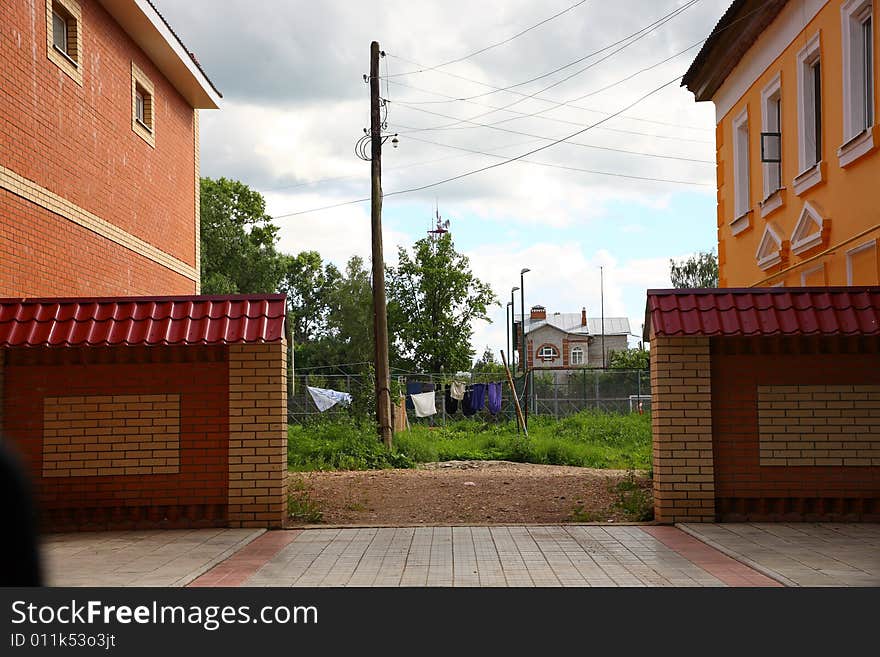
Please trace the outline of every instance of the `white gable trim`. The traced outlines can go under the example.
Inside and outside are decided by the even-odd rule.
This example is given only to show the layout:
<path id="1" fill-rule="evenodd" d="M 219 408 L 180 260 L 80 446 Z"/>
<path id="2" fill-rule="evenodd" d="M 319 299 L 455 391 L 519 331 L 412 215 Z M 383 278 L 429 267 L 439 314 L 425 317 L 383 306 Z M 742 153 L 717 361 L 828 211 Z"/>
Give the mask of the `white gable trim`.
<path id="1" fill-rule="evenodd" d="M 781 261 L 782 240 L 779 234 L 768 224 L 765 229 L 756 253 L 756 258 L 759 268 L 765 270 L 780 263 Z"/>
<path id="2" fill-rule="evenodd" d="M 791 237 L 791 251 L 795 254 L 799 254 L 821 243 L 823 235 L 824 219 L 815 207 L 808 201 L 806 201 L 799 218 L 796 224 Z"/>

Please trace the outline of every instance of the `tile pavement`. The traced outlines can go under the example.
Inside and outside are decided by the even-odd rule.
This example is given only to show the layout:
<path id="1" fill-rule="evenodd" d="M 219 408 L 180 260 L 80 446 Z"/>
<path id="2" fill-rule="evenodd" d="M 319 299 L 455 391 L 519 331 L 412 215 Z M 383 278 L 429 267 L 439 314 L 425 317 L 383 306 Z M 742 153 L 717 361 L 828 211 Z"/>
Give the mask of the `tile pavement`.
<path id="1" fill-rule="evenodd" d="M 682 530 L 716 549 L 789 586 L 880 586 L 880 524 L 862 523 L 737 523 L 709 524 L 681 524 Z"/>
<path id="2" fill-rule="evenodd" d="M 147 531 L 87 532 L 48 535 L 43 538 L 41 548 L 45 581 L 51 586 L 146 586 L 169 587 L 184 586 L 200 575 L 239 551 L 246 545 L 263 534 L 265 530 L 243 529 L 200 529 L 196 530 L 151 530 Z"/>

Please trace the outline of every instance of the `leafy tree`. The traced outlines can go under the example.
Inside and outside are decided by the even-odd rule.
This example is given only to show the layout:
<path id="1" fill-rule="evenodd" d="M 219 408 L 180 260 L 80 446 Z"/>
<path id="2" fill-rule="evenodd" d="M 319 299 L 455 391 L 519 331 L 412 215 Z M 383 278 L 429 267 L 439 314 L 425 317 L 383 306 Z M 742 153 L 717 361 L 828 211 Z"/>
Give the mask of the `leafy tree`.
<path id="1" fill-rule="evenodd" d="M 630 348 L 632 349 L 616 350 L 610 352 L 610 359 L 609 368 L 617 370 L 645 370 L 649 368 L 649 351 L 639 348 Z"/>
<path id="2" fill-rule="evenodd" d="M 700 252 L 693 256 L 680 261 L 670 260 L 670 275 L 672 283 L 675 288 L 713 288 L 718 286 L 718 263 L 716 253 L 711 252 Z"/>
<path id="3" fill-rule="evenodd" d="M 319 253 L 315 251 L 304 251 L 293 257 L 285 257 L 284 273 L 280 283 L 280 290 L 287 294 L 289 314 L 289 320 L 293 327 L 293 336 L 295 343 L 300 344 L 316 340 L 326 334 L 328 329 L 327 324 L 331 295 L 340 283 L 342 276 L 333 263 L 324 264 Z"/>
<path id="4" fill-rule="evenodd" d="M 200 182 L 201 216 L 201 264 L 202 290 L 204 294 L 271 293 L 276 291 L 283 274 L 284 257 L 275 250 L 278 228 L 265 211 L 265 201 L 261 195 L 241 182 L 222 178 L 217 180 L 202 178 Z"/>
<path id="5" fill-rule="evenodd" d="M 470 345 L 472 334 L 471 322 L 476 319 L 488 321 L 487 307 L 498 302 L 492 289 L 472 274 L 468 258 L 455 250 L 451 235 L 448 233 L 437 239 L 427 237 L 415 242 L 412 257 L 405 248 L 398 248 L 398 267 L 387 269 L 388 308 L 390 333 L 400 360 L 424 371 L 438 372 L 442 369 L 449 372 L 468 369 L 475 354 Z"/>
<path id="6" fill-rule="evenodd" d="M 328 295 L 329 314 L 327 319 L 328 335 L 326 339 L 333 343 L 333 354 L 337 363 L 357 363 L 374 360 L 373 312 L 371 276 L 365 267 L 363 259 L 354 255 L 347 263 L 345 275 L 340 278 Z"/>
<path id="7" fill-rule="evenodd" d="M 474 372 L 484 373 L 503 374 L 505 371 L 503 363 L 496 361 L 492 350 L 487 345 L 481 358 L 474 363 L 473 368 Z"/>

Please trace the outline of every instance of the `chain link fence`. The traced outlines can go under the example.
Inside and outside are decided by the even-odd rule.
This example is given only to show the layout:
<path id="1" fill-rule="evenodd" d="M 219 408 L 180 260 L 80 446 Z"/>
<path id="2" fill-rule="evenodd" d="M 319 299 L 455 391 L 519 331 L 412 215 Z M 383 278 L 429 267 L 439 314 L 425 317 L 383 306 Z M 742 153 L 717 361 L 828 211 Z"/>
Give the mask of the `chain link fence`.
<path id="1" fill-rule="evenodd" d="M 533 370 L 526 375 L 515 376 L 514 383 L 523 411 L 531 415 L 549 416 L 559 419 L 587 410 L 615 413 L 651 412 L 650 377 L 648 370 L 602 370 L 579 368 L 574 369 Z M 453 377 L 443 373 L 410 373 L 392 376 L 392 387 L 405 393 L 407 383 L 421 383 L 423 387 L 434 386 L 437 414 L 427 418 L 416 418 L 412 409 L 407 412 L 408 422 L 444 426 L 447 422 L 465 419 L 460 404 L 456 413 L 447 413 L 443 385 L 453 379 L 473 383 L 503 382 L 503 409 L 493 418 L 486 408 L 470 418 L 482 421 L 506 421 L 515 417 L 514 403 L 505 374 L 473 372 L 459 374 Z M 292 378 L 292 392 L 288 399 L 288 422 L 301 423 L 321 415 L 328 417 L 347 415 L 351 410 L 338 404 L 322 414 L 316 407 L 306 386 L 330 389 L 351 394 L 355 399 L 372 398 L 373 379 L 370 373 L 358 374 L 294 374 Z"/>

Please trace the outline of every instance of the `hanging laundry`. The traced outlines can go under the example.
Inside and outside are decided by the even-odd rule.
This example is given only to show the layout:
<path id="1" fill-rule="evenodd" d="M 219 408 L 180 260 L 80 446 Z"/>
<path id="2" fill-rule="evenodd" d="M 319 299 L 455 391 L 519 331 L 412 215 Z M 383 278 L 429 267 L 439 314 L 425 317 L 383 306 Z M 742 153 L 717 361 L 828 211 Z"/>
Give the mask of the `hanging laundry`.
<path id="1" fill-rule="evenodd" d="M 462 401 L 464 397 L 466 386 L 465 382 L 459 381 L 453 381 L 451 385 L 451 397 L 455 400 Z"/>
<path id="2" fill-rule="evenodd" d="M 422 383 L 420 382 L 409 382 L 409 380 L 406 384 L 406 391 L 407 395 L 406 400 L 406 409 L 411 410 L 415 410 L 412 402 L 411 395 L 416 394 L 423 392 Z"/>
<path id="3" fill-rule="evenodd" d="M 455 414 L 458 409 L 458 400 L 452 396 L 452 388 L 448 383 L 445 387 L 444 402 L 445 406 L 445 410 L 447 414 Z"/>
<path id="4" fill-rule="evenodd" d="M 473 393 L 472 390 L 466 390 L 463 396 L 462 405 L 462 413 L 467 417 L 473 416 L 476 412 L 472 405 L 472 397 Z"/>
<path id="5" fill-rule="evenodd" d="M 329 389 L 324 389 L 307 386 L 308 391 L 319 411 L 324 412 L 338 403 L 348 406 L 351 402 L 353 397 L 349 394 Z"/>
<path id="6" fill-rule="evenodd" d="M 488 409 L 493 416 L 498 414 L 502 407 L 502 396 L 503 384 L 500 382 L 488 383 Z"/>
<path id="7" fill-rule="evenodd" d="M 416 394 L 411 396 L 415 411 L 416 417 L 427 417 L 436 414 L 435 394 L 433 391 Z"/>
<path id="8" fill-rule="evenodd" d="M 486 384 L 474 384 L 472 388 L 471 406 L 475 412 L 482 410 L 485 404 Z"/>
<path id="9" fill-rule="evenodd" d="M 435 390 L 435 384 L 431 383 L 423 383 L 422 385 L 421 392 L 434 392 Z"/>

